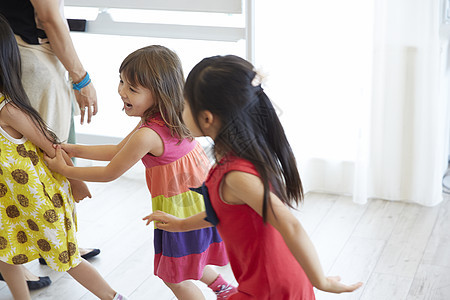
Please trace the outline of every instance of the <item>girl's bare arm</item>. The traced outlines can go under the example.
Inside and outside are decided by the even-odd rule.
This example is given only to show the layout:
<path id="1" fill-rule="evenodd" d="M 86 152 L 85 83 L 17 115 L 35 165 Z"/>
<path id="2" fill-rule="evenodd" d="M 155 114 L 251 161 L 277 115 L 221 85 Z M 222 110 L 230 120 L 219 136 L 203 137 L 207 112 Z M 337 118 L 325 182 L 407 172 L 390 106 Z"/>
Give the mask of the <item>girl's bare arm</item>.
<path id="1" fill-rule="evenodd" d="M 155 221 L 155 226 L 160 229 L 171 232 L 183 232 L 195 230 L 214 226 L 212 224 L 205 220 L 206 216 L 206 212 L 202 212 L 190 217 L 182 219 L 166 213 L 161 211 L 156 211 L 142 219 L 147 221 L 146 225 L 150 225 L 150 222 Z"/>
<path id="2" fill-rule="evenodd" d="M 270 192 L 270 196 L 273 210 L 269 207 L 267 211 L 267 220 L 275 229 L 279 231 L 291 252 L 302 267 L 312 284 L 317 288 L 324 291 L 336 293 L 350 292 L 360 287 L 363 283 L 357 283 L 350 285 L 346 285 L 339 282 L 339 277 L 326 277 L 324 273 L 318 256 L 314 246 L 309 237 L 298 220 L 282 202 L 276 195 Z M 251 174 L 237 171 L 233 171 L 226 175 L 222 188 L 222 192 L 224 201 L 234 204 L 246 204 L 253 208 L 256 212 L 262 216 L 263 185 L 260 178 Z"/>
<path id="3" fill-rule="evenodd" d="M 71 157 L 75 157 L 94 160 L 103 161 L 111 161 L 124 146 L 128 141 L 133 134 L 139 129 L 140 123 L 117 145 L 92 145 L 70 144 L 62 144 L 61 146 L 64 151 Z"/>
<path id="4" fill-rule="evenodd" d="M 163 144 L 161 139 L 157 133 L 151 129 L 144 127 L 132 133 L 125 144 L 111 160 L 107 166 L 89 167 L 78 167 L 68 166 L 64 161 L 62 157 L 62 151 L 59 145 L 57 149 L 55 158 L 45 157 L 47 163 L 51 169 L 64 175 L 69 178 L 95 182 L 108 182 L 116 179 L 138 162 L 142 157 L 148 153 L 163 151 Z"/>
<path id="5" fill-rule="evenodd" d="M 51 141 L 48 140 L 45 136 L 38 128 L 29 116 L 13 105 L 8 103 L 1 111 L 1 118 L 4 123 L 3 125 L 10 128 L 10 134 L 20 134 L 26 138 L 43 151 L 49 157 L 55 157 L 55 150 Z M 87 197 L 91 198 L 91 195 L 88 188 L 84 182 L 77 180 L 69 180 L 71 184 L 74 198 L 77 202 Z M 69 156 L 64 153 L 62 156 L 66 164 L 73 165 Z"/>

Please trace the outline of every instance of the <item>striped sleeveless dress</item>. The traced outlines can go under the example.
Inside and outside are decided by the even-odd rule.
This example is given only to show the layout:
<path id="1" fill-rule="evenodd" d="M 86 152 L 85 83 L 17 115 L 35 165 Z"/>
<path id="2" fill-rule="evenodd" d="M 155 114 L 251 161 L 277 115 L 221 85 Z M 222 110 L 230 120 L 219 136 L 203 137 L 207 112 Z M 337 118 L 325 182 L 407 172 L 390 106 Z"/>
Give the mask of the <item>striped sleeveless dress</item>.
<path id="1" fill-rule="evenodd" d="M 153 211 L 160 210 L 180 218 L 186 218 L 205 210 L 203 196 L 188 189 L 192 187 L 199 187 L 205 179 L 210 167 L 209 161 L 200 144 L 196 140 L 183 139 L 180 144 L 178 139 L 171 136 L 170 130 L 158 113 L 141 126 L 154 130 L 162 139 L 164 146 L 164 151 L 162 155 L 157 157 L 148 154 L 141 159 L 146 168 L 146 178 L 148 187 L 152 197 L 152 205 Z M 208 228 L 186 232 L 166 232 L 155 227 L 154 236 L 155 257 L 154 262 L 154 274 L 169 283 L 177 283 L 190 279 L 196 280 L 201 279 L 205 265 L 215 265 L 222 266 L 227 264 L 228 260 L 224 244 L 215 227 Z"/>

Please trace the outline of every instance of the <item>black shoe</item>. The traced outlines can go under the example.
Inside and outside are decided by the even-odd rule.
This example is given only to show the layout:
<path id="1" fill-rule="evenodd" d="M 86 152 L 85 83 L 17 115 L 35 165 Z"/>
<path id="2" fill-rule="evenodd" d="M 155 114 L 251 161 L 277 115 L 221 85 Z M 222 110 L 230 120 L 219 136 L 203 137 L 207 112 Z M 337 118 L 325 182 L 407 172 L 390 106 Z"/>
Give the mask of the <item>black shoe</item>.
<path id="1" fill-rule="evenodd" d="M 100 253 L 100 249 L 92 249 L 92 250 L 80 256 L 84 259 L 87 260 L 93 257 L 98 255 Z M 47 264 L 44 258 L 39 258 L 39 263 L 42 265 L 47 265 Z"/>
<path id="2" fill-rule="evenodd" d="M 84 259 L 87 260 L 98 255 L 100 253 L 100 249 L 92 249 L 92 250 L 80 256 Z"/>
<path id="3" fill-rule="evenodd" d="M 39 277 L 39 280 L 37 281 L 26 280 L 29 290 L 35 290 L 43 288 L 49 286 L 51 283 L 51 279 L 47 276 L 43 277 Z M 0 273 L 0 280 L 3 281 L 4 281 L 4 279 L 2 275 Z"/>

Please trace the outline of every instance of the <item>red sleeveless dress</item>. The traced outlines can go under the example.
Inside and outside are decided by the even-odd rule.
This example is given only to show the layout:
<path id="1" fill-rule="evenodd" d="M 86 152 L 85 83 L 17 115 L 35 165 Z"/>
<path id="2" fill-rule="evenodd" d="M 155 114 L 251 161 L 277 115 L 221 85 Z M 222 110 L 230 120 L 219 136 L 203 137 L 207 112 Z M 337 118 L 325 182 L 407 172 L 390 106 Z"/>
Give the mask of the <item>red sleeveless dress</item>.
<path id="1" fill-rule="evenodd" d="M 211 203 L 207 204 L 208 218 L 215 213 L 218 222 L 216 226 L 224 242 L 234 275 L 239 284 L 238 288 L 239 292 L 231 296 L 230 300 L 248 299 L 269 300 L 299 299 L 306 300 L 315 299 L 313 287 L 305 273 L 288 248 L 279 232 L 268 223 L 264 224 L 261 216 L 248 205 L 231 205 L 221 201 L 219 189 L 224 175 L 231 171 L 239 171 L 257 175 L 257 171 L 249 161 L 240 158 L 228 156 L 221 160 L 209 173 L 205 184 Z"/>

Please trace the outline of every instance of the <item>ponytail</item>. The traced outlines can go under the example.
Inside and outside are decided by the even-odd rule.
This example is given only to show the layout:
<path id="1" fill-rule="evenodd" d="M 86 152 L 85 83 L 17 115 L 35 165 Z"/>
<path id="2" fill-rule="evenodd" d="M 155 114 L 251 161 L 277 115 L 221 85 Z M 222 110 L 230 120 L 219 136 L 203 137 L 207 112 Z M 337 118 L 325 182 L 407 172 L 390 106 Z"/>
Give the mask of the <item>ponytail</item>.
<path id="1" fill-rule="evenodd" d="M 221 154 L 231 154 L 249 161 L 254 165 L 259 174 L 264 186 L 263 213 L 263 218 L 266 222 L 268 208 L 272 207 L 269 195 L 272 190 L 286 205 L 293 207 L 303 200 L 303 190 L 294 155 L 274 107 L 261 86 L 259 76 L 254 70 L 252 65 L 243 59 L 233 55 L 209 57 L 203 60 L 193 68 L 187 78 L 185 88 L 185 97 L 188 101 L 194 118 L 203 110 L 208 110 L 221 120 L 222 126 L 215 139 L 215 152 Z"/>

